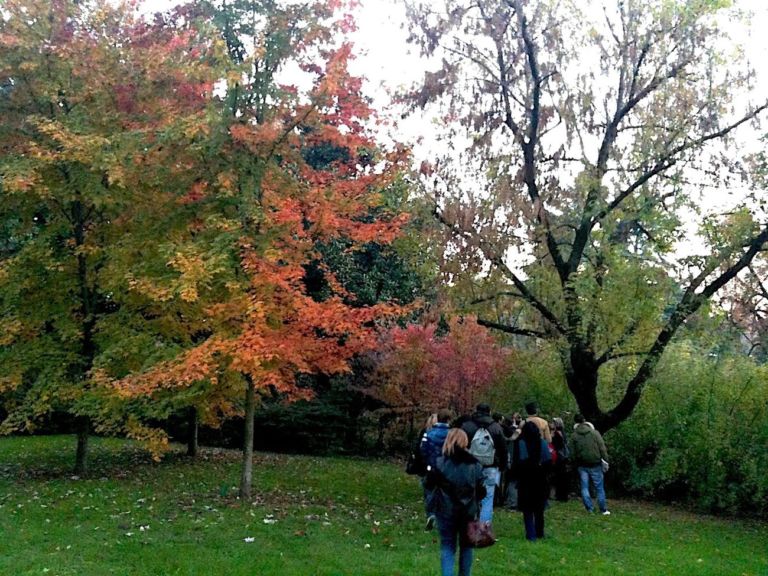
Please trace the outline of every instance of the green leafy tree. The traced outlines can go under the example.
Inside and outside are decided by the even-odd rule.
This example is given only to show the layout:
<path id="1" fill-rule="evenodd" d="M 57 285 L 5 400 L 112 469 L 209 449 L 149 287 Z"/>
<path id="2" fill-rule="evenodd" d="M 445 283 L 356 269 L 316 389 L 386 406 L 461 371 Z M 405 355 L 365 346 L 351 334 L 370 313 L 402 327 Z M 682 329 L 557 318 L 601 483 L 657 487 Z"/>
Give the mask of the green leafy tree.
<path id="1" fill-rule="evenodd" d="M 435 215 L 445 226 L 445 254 L 454 277 L 471 285 L 481 323 L 511 334 L 549 341 L 558 349 L 564 380 L 582 412 L 602 430 L 612 429 L 631 415 L 664 352 L 680 328 L 716 294 L 750 264 L 768 240 L 768 226 L 759 207 L 759 191 L 746 195 L 725 213 L 705 212 L 700 193 L 706 187 L 736 188 L 747 173 L 735 150 L 735 134 L 761 115 L 767 104 L 747 105 L 739 112 L 734 102 L 753 74 L 723 50 L 717 21 L 728 2 L 686 1 L 555 3 L 533 0 L 474 1 L 451 0 L 438 4 L 408 1 L 412 41 L 439 64 L 410 95 L 412 106 L 433 106 L 443 120 L 453 151 L 422 170 L 422 182 L 434 202 Z M 620 396 L 600 393 L 603 375 L 617 364 L 625 378 Z M 693 237 L 696 223 L 702 255 L 678 257 L 675 246 Z"/>
<path id="2" fill-rule="evenodd" d="M 107 318 L 120 310 L 105 271 L 127 237 L 142 245 L 154 240 L 136 233 L 135 223 L 149 220 L 159 205 L 156 189 L 144 183 L 161 177 L 170 161 L 163 144 L 183 137 L 200 118 L 213 83 L 204 58 L 209 49 L 192 30 L 178 31 L 162 24 L 147 26 L 128 4 L 12 0 L 3 4 L 0 22 L 0 139 L 0 220 L 3 224 L 3 250 L 0 265 L 0 301 L 4 334 L 0 349 L 0 387 L 7 416 L 2 425 L 3 432 L 34 428 L 39 419 L 54 411 L 69 414 L 77 419 L 78 441 L 75 471 L 86 473 L 88 436 L 94 418 L 104 417 L 104 393 L 94 376 L 100 355 L 111 348 Z"/>

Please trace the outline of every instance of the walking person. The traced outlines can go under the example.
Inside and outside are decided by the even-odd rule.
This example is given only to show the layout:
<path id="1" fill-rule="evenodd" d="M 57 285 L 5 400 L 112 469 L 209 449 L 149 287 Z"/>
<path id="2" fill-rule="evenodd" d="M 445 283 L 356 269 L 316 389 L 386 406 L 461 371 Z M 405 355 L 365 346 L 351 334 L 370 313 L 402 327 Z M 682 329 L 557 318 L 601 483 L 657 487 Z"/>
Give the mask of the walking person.
<path id="1" fill-rule="evenodd" d="M 434 489 L 435 510 L 440 539 L 441 576 L 453 576 L 458 540 L 459 556 L 459 576 L 471 576 L 471 569 L 473 558 L 473 549 L 467 545 L 462 537 L 466 529 L 467 524 L 477 516 L 479 509 L 479 502 L 485 494 L 483 467 L 467 450 L 469 443 L 468 435 L 461 428 L 450 428 L 443 445 L 442 454 L 437 460 L 437 467 L 427 475 L 427 485 Z"/>
<path id="2" fill-rule="evenodd" d="M 574 463 L 577 467 L 580 481 L 581 497 L 584 506 L 589 513 L 595 511 L 589 488 L 590 481 L 594 486 L 600 512 L 604 515 L 610 515 L 607 505 L 604 487 L 604 481 L 603 462 L 607 465 L 608 455 L 602 436 L 591 423 L 585 421 L 583 415 L 576 414 L 574 432 L 572 439 L 571 456 Z"/>
<path id="3" fill-rule="evenodd" d="M 521 435 L 515 443 L 513 453 L 513 466 L 514 474 L 517 479 L 518 497 L 518 508 L 523 514 L 526 539 L 533 542 L 544 537 L 544 513 L 549 495 L 549 489 L 548 477 L 552 462 L 547 442 L 542 438 L 538 426 L 532 422 L 526 422 L 523 427 Z"/>
<path id="4" fill-rule="evenodd" d="M 553 466 L 553 481 L 555 493 L 555 500 L 562 502 L 567 502 L 570 490 L 570 453 L 562 419 L 558 417 L 552 419 L 552 443 L 557 456 Z"/>
<path id="5" fill-rule="evenodd" d="M 429 475 L 430 471 L 436 469 L 438 459 L 441 455 L 443 446 L 449 430 L 449 423 L 452 418 L 452 413 L 446 409 L 442 409 L 436 413 L 436 421 L 426 433 L 422 437 L 419 447 L 425 467 L 426 475 Z M 423 482 L 425 509 L 427 516 L 425 530 L 431 530 L 434 526 L 436 519 L 434 507 L 434 491 L 428 487 L 426 481 Z"/>
<path id="6" fill-rule="evenodd" d="M 425 477 L 427 472 L 427 468 L 422 449 L 422 445 L 426 440 L 426 435 L 437 422 L 437 413 L 432 413 L 426 420 L 424 426 L 419 433 L 415 444 L 409 454 L 405 470 L 407 474 L 416 475 L 420 477 L 420 483 L 422 487 L 424 502 L 427 518 L 430 516 L 430 506 L 429 499 L 432 493 L 425 488 Z"/>
<path id="7" fill-rule="evenodd" d="M 501 425 L 504 432 L 509 458 L 507 472 L 501 477 L 504 484 L 504 495 L 505 493 L 504 506 L 508 509 L 513 510 L 517 510 L 517 481 L 513 474 L 512 465 L 512 460 L 514 445 L 515 442 L 521 434 L 523 421 L 519 413 L 513 413 L 509 418 L 505 418 Z"/>
<path id="8" fill-rule="evenodd" d="M 500 484 L 501 474 L 508 466 L 508 454 L 505 437 L 501 425 L 492 419 L 490 405 L 482 403 L 477 405 L 475 411 L 470 418 L 464 421 L 461 426 L 467 435 L 470 443 L 469 450 L 482 465 L 485 489 L 485 495 L 480 506 L 480 520 L 484 522 L 491 522 L 493 514 L 494 495 L 496 488 Z"/>

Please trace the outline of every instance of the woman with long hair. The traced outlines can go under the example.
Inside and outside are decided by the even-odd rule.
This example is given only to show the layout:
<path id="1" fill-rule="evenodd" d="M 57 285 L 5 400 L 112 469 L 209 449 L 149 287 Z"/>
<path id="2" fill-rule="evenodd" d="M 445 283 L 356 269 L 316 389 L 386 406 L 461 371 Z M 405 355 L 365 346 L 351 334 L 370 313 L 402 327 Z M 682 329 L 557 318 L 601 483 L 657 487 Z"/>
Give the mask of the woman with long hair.
<path id="1" fill-rule="evenodd" d="M 515 443 L 513 454 L 513 468 L 518 481 L 518 508 L 523 514 L 526 538 L 531 542 L 544 537 L 544 512 L 549 495 L 548 475 L 552 460 L 547 443 L 542 437 L 538 426 L 532 422 L 526 422 L 522 429 L 521 435 Z"/>
<path id="2" fill-rule="evenodd" d="M 441 569 L 442 576 L 453 576 L 458 540 L 459 556 L 459 576 L 471 576 L 471 569 L 473 558 L 473 549 L 464 542 L 462 537 L 469 522 L 477 517 L 480 501 L 485 495 L 482 467 L 467 450 L 469 442 L 466 432 L 459 428 L 453 428 L 449 430 L 443 445 L 442 454 L 437 461 L 437 470 L 428 476 L 428 482 L 435 485 L 435 510 L 440 537 Z"/>

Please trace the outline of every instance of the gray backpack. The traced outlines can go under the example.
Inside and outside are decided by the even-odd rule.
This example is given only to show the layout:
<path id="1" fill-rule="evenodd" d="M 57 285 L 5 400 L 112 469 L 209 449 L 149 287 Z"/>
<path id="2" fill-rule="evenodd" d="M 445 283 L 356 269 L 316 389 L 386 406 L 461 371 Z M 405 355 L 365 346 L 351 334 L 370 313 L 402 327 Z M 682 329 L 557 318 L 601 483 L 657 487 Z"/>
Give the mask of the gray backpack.
<path id="1" fill-rule="evenodd" d="M 486 428 L 479 427 L 473 437 L 468 451 L 478 462 L 484 466 L 490 466 L 494 465 L 495 448 L 493 440 L 490 434 Z"/>

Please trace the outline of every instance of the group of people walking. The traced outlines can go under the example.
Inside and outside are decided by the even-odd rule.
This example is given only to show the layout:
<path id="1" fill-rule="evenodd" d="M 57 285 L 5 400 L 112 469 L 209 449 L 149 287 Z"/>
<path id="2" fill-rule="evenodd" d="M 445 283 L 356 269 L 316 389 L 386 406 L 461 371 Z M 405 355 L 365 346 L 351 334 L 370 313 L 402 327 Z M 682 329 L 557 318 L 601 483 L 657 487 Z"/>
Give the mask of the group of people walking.
<path id="1" fill-rule="evenodd" d="M 603 479 L 608 459 L 605 444 L 599 432 L 578 413 L 575 417 L 574 429 L 569 443 L 562 418 L 555 418 L 550 422 L 538 416 L 536 403 L 526 404 L 527 417 L 523 420 L 517 413 L 508 418 L 492 414 L 489 404 L 478 404 L 473 413 L 455 419 L 450 411 L 442 410 L 431 416 L 421 434 L 417 454 L 421 459 L 421 473 L 427 519 L 426 530 L 432 530 L 436 524 L 439 533 L 442 576 L 453 576 L 457 551 L 459 558 L 459 576 L 470 576 L 473 557 L 473 546 L 466 536 L 469 523 L 492 523 L 494 502 L 521 511 L 526 539 L 532 542 L 545 537 L 545 513 L 553 486 L 556 499 L 563 501 L 569 499 L 571 467 L 577 468 L 580 481 L 582 503 L 587 511 L 594 512 L 594 505 L 590 492 L 590 482 L 597 495 L 598 508 L 602 514 L 608 515 Z"/>

